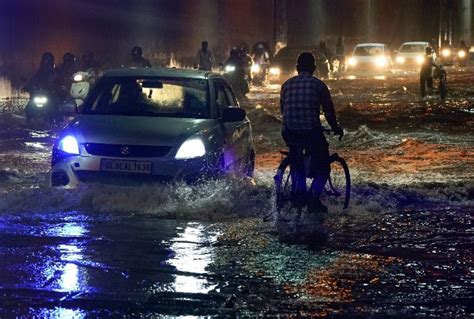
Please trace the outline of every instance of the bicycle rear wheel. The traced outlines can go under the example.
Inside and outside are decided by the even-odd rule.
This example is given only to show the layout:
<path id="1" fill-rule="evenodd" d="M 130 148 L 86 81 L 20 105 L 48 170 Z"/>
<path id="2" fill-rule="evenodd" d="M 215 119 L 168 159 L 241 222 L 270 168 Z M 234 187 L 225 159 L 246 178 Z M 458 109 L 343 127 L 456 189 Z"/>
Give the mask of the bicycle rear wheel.
<path id="1" fill-rule="evenodd" d="M 335 154 L 330 157 L 330 175 L 325 187 L 325 193 L 329 196 L 328 201 L 333 204 L 337 206 L 342 206 L 345 210 L 349 205 L 351 189 L 351 183 L 349 169 L 347 164 L 344 159 Z"/>
<path id="2" fill-rule="evenodd" d="M 290 168 L 290 162 L 289 158 L 284 158 L 280 164 L 274 177 L 275 185 L 275 207 L 278 212 L 280 212 L 284 205 L 290 201 L 291 199 L 292 182 Z"/>

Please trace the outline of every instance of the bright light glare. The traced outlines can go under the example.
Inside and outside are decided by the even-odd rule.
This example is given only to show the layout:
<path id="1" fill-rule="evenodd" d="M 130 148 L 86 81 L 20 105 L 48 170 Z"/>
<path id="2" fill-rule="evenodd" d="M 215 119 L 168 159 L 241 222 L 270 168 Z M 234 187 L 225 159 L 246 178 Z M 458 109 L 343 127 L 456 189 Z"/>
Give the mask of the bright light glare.
<path id="1" fill-rule="evenodd" d="M 200 157 L 204 156 L 206 152 L 204 144 L 201 139 L 197 138 L 192 138 L 194 139 L 189 139 L 184 142 L 179 149 L 175 157 L 177 159 L 188 159 L 193 158 Z"/>
<path id="2" fill-rule="evenodd" d="M 278 76 L 280 73 L 280 69 L 276 67 L 271 67 L 273 68 L 270 68 L 269 72 L 271 75 Z"/>
<path id="3" fill-rule="evenodd" d="M 59 142 L 58 149 L 64 152 L 71 154 L 80 154 L 79 150 L 79 146 L 77 141 L 75 137 L 71 135 L 69 135 L 65 137 Z"/>
<path id="4" fill-rule="evenodd" d="M 75 74 L 73 80 L 76 82 L 81 82 L 83 79 L 83 75 L 81 74 Z"/>
<path id="5" fill-rule="evenodd" d="M 419 64 L 423 64 L 423 63 L 425 60 L 426 59 L 422 56 L 420 55 L 416 57 L 416 62 Z"/>
<path id="6" fill-rule="evenodd" d="M 382 56 L 380 56 L 376 58 L 375 62 L 378 67 L 383 67 L 387 65 L 387 61 L 386 57 Z"/>
<path id="7" fill-rule="evenodd" d="M 466 56 L 466 52 L 463 50 L 462 50 L 458 52 L 458 57 L 460 58 L 464 58 Z"/>
<path id="8" fill-rule="evenodd" d="M 36 98 L 35 96 L 33 100 L 34 102 L 38 107 L 42 107 L 45 103 L 47 103 L 48 100 L 46 96 L 37 96 Z"/>
<path id="9" fill-rule="evenodd" d="M 260 72 L 260 68 L 258 64 L 253 64 L 251 68 L 251 72 L 254 73 L 258 73 Z"/>
<path id="10" fill-rule="evenodd" d="M 397 57 L 396 58 L 396 62 L 400 64 L 404 64 L 406 60 L 404 57 L 399 57 L 401 56 Z"/>
<path id="11" fill-rule="evenodd" d="M 225 72 L 229 73 L 230 72 L 234 72 L 236 68 L 234 67 L 236 66 L 231 65 L 227 65 L 225 68 Z"/>
<path id="12" fill-rule="evenodd" d="M 449 57 L 451 54 L 451 50 L 449 49 L 443 49 L 442 52 L 443 57 Z"/>
<path id="13" fill-rule="evenodd" d="M 349 57 L 348 64 L 351 66 L 355 66 L 357 64 L 357 60 L 353 57 L 351 57 L 350 59 Z"/>

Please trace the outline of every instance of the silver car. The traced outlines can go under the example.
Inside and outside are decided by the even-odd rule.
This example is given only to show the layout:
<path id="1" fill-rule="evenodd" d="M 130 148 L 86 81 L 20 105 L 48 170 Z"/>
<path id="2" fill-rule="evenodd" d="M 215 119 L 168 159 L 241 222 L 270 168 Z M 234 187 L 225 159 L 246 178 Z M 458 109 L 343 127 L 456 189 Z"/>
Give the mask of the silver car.
<path id="1" fill-rule="evenodd" d="M 255 157 L 251 126 L 244 110 L 239 107 L 231 87 L 222 76 L 210 72 L 176 69 L 131 68 L 115 70 L 106 73 L 92 90 L 74 120 L 63 130 L 53 148 L 52 156 L 51 185 L 72 188 L 82 183 L 92 182 L 121 184 L 160 181 L 183 180 L 192 182 L 210 176 L 218 176 L 229 172 L 253 176 Z"/>

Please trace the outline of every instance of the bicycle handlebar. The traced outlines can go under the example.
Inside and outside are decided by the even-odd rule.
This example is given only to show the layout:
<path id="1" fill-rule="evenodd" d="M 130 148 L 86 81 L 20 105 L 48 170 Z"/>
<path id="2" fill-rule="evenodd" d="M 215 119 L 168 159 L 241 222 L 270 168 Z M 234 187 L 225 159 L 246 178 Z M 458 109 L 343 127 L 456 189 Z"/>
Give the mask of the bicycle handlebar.
<path id="1" fill-rule="evenodd" d="M 336 134 L 336 132 L 332 129 L 323 128 L 323 132 L 329 134 L 334 133 L 335 136 Z M 339 141 L 341 141 L 343 136 L 343 134 L 339 134 Z"/>

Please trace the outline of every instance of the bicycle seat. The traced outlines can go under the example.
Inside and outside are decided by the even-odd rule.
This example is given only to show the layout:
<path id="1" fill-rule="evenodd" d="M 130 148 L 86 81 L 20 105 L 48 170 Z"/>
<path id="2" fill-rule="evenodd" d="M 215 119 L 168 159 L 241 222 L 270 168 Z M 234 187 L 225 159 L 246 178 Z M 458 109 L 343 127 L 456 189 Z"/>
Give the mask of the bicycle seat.
<path id="1" fill-rule="evenodd" d="M 289 156 L 289 151 L 287 150 L 280 150 L 280 152 L 282 155 Z"/>

